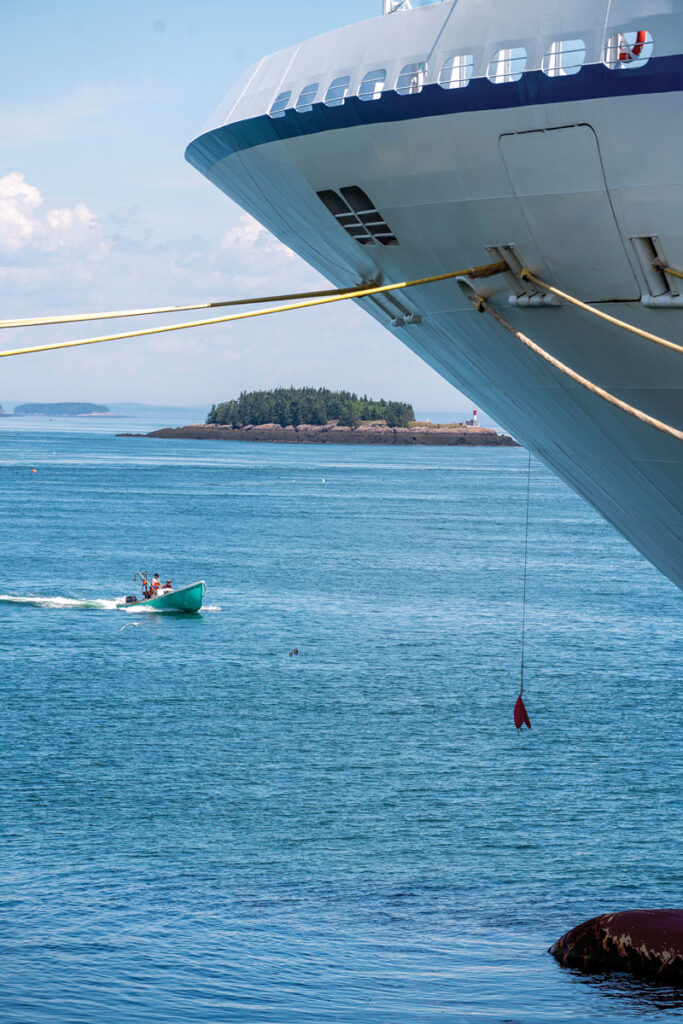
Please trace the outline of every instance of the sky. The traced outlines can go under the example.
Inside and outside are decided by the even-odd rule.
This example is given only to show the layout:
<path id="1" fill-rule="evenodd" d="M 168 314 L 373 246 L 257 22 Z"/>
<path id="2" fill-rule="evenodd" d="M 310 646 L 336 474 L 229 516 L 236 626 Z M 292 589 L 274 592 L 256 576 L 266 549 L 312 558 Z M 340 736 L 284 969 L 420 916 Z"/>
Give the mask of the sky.
<path id="1" fill-rule="evenodd" d="M 349 0 L 345 3 L 208 0 L 60 0 L 7 1 L 0 6 L 0 290 L 2 319 L 75 312 L 175 304 L 320 287 L 323 279 L 186 163 L 183 152 L 241 73 L 265 54 L 347 23 L 378 15 L 382 0 Z M 198 405 L 227 399 L 246 389 L 295 385 L 325 386 L 412 402 L 416 408 L 467 411 L 471 403 L 351 302 L 243 324 L 217 326 L 169 335 L 1 361 L 0 402 L 43 401 L 144 402 L 173 405 Z M 3 331 L 1 349 L 108 332 L 76 325 Z M 149 322 L 125 321 L 126 330 Z"/>

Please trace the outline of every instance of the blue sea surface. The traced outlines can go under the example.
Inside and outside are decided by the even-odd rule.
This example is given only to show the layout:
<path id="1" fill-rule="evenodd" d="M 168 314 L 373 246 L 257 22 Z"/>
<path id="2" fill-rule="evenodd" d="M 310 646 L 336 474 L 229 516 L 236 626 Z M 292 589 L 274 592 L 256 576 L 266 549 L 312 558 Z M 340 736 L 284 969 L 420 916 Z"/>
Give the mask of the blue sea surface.
<path id="1" fill-rule="evenodd" d="M 532 468 L 525 695 L 533 729 L 517 735 L 511 717 L 519 686 L 527 456 L 521 449 L 362 448 L 116 438 L 130 422 L 0 424 L 0 830 L 0 1021 L 33 1024 L 244 1022 L 248 1024 L 365 1024 L 614 1022 L 683 1020 L 683 992 L 618 975 L 585 977 L 559 968 L 546 949 L 563 931 L 600 911 L 682 905 L 681 823 L 681 595 L 583 502 L 535 461 Z M 206 608 L 198 617 L 116 610 L 140 568 L 183 583 L 207 580 Z"/>

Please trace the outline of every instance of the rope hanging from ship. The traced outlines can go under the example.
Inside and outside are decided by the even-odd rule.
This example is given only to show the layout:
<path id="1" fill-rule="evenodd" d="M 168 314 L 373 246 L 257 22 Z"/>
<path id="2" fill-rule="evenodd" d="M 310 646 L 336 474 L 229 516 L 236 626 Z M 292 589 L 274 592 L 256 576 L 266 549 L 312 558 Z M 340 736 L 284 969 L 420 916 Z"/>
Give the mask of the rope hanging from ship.
<path id="1" fill-rule="evenodd" d="M 520 331 L 488 303 L 483 297 L 474 295 L 470 299 L 479 312 L 488 314 L 520 342 L 566 376 L 608 403 L 646 424 L 678 440 L 683 442 L 683 432 L 653 417 L 620 399 L 581 375 L 556 358 Z"/>
<path id="2" fill-rule="evenodd" d="M 87 321 L 127 318 L 197 310 L 250 305 L 331 296 L 343 296 L 357 290 L 353 288 L 333 289 L 259 297 L 202 303 L 96 313 L 78 314 L 70 314 L 52 317 L 19 319 L 0 321 L 0 329 L 4 329 L 31 326 L 57 325 Z"/>
<path id="3" fill-rule="evenodd" d="M 526 268 L 523 268 L 520 274 L 521 279 L 526 282 L 530 281 L 539 286 L 542 290 L 550 293 L 570 304 L 587 312 L 609 323 L 654 343 L 683 354 L 683 346 L 673 342 L 614 317 L 585 303 L 573 296 L 543 281 Z M 683 276 L 680 273 L 675 276 Z"/>
<path id="4" fill-rule="evenodd" d="M 1 320 L 0 329 L 47 325 L 55 325 L 97 320 L 126 318 L 196 310 L 315 299 L 320 299 L 321 303 L 358 297 L 461 277 L 476 279 L 493 276 L 509 269 L 503 261 L 401 283 L 380 286 L 376 284 L 343 288 L 312 291 L 193 304 L 96 313 L 83 313 L 49 317 Z M 226 322 L 222 317 L 214 320 L 191 322 L 153 330 L 147 333 L 172 329 L 182 329 L 217 322 Z M 265 310 L 252 315 L 263 315 L 267 313 L 284 311 L 279 309 Z M 134 331 L 119 337 L 138 336 Z M 90 338 L 84 341 L 68 343 L 73 345 L 86 343 Z M 111 339 L 93 339 L 91 343 L 101 340 L 116 340 L 112 335 Z M 13 353 L 0 352 L 0 356 Z M 301 308 L 296 305 L 287 308 Z M 311 301 L 310 305 L 318 304 Z"/>
<path id="5" fill-rule="evenodd" d="M 85 320 L 137 316 L 184 310 L 264 303 L 278 299 L 297 299 L 293 303 L 228 315 L 96 337 L 0 351 L 1 358 L 79 347 L 243 320 L 371 296 L 448 280 L 485 278 L 508 272 L 510 268 L 504 261 L 403 282 L 350 289 L 336 289 L 188 305 L 139 310 L 129 310 L 98 314 L 75 314 L 69 316 L 0 321 L 0 328 L 47 325 Z M 519 331 L 481 296 L 473 295 L 472 302 L 480 312 L 489 314 L 514 337 L 560 372 L 605 401 L 646 424 L 678 440 L 683 440 L 683 432 L 630 405 L 576 372 Z M 682 346 L 613 317 L 544 282 L 525 267 L 519 276 L 525 281 L 531 281 L 544 290 L 614 325 L 676 352 L 683 353 Z"/>
<path id="6" fill-rule="evenodd" d="M 326 296 L 307 299 L 308 295 L 320 295 L 320 293 L 299 293 L 291 297 L 304 300 L 289 304 L 219 317 L 161 326 L 134 331 L 64 342 L 56 342 L 24 348 L 0 351 L 0 358 L 78 347 L 158 334 L 221 323 L 233 322 L 307 308 L 404 289 L 421 285 L 465 277 L 473 279 L 490 276 L 507 270 L 507 264 L 499 262 L 405 282 L 386 285 L 376 285 L 348 290 L 334 291 Z M 18 321 L 5 321 L 2 326 L 21 326 Z M 265 299 L 249 299 L 244 302 L 254 303 L 268 301 Z M 135 315 L 123 310 L 118 316 Z M 230 300 L 236 304 L 244 304 L 236 300 Z"/>
<path id="7" fill-rule="evenodd" d="M 523 572 L 522 618 L 521 641 L 521 657 L 520 690 L 514 709 L 514 723 L 519 733 L 524 726 L 531 730 L 531 724 L 524 700 L 526 629 L 527 590 L 528 566 L 529 531 L 532 463 L 531 458 L 531 450 L 528 451 L 526 502 L 525 532 Z"/>
<path id="8" fill-rule="evenodd" d="M 652 264 L 653 269 L 657 270 L 665 274 L 670 275 L 679 279 L 683 279 L 683 271 L 678 270 L 669 266 L 661 259 L 655 259 Z"/>

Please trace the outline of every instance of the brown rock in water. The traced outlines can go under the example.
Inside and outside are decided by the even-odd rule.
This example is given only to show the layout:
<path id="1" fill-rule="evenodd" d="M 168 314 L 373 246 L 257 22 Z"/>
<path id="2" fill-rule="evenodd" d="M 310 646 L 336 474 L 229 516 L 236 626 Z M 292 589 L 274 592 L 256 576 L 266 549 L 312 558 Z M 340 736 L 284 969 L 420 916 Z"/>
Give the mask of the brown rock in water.
<path id="1" fill-rule="evenodd" d="M 549 948 L 549 952 L 564 966 L 592 973 L 612 971 L 621 971 L 643 976 L 654 977 L 666 983 L 683 984 L 683 909 L 664 909 L 660 910 L 637 910 L 601 915 L 583 923 L 565 934 Z"/>
<path id="2" fill-rule="evenodd" d="M 140 436 L 156 438 L 179 439 L 232 440 L 291 443 L 319 443 L 381 445 L 491 446 L 502 447 L 518 447 L 517 443 L 510 437 L 488 428 L 463 426 L 453 427 L 426 426 L 421 424 L 409 428 L 391 427 L 375 423 L 354 428 L 331 422 L 322 426 L 303 425 L 282 427 L 278 424 L 250 425 L 236 428 L 205 424 L 156 430 L 144 435 L 131 435 L 123 434 L 118 436 Z"/>

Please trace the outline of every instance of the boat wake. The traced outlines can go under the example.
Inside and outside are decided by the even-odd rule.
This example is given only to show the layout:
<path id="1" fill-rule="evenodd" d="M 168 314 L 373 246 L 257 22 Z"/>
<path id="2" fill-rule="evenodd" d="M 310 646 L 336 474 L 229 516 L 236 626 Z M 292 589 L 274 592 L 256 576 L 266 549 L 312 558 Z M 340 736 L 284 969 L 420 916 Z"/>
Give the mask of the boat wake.
<path id="1" fill-rule="evenodd" d="M 0 595 L 0 603 L 23 605 L 53 609 L 111 610 L 117 610 L 125 599 L 76 599 L 59 596 L 46 596 L 40 595 L 24 596 Z"/>
<path id="2" fill-rule="evenodd" d="M 206 605 L 202 605 L 200 611 L 195 613 L 189 613 L 178 609 L 170 608 L 156 608 L 148 606 L 141 606 L 139 603 L 121 606 L 121 610 L 138 615 L 142 614 L 161 615 L 184 616 L 188 614 L 200 614 L 206 612 L 218 612 L 222 610 L 220 606 Z"/>
<path id="3" fill-rule="evenodd" d="M 28 596 L 0 595 L 0 604 L 10 604 L 30 606 L 51 609 L 98 610 L 110 610 L 123 611 L 138 614 L 180 614 L 172 609 L 157 609 L 149 607 L 141 607 L 137 604 L 125 605 L 125 597 L 110 599 L 78 599 L 59 596 L 34 595 Z M 201 610 L 205 612 L 221 612 L 221 606 L 205 605 Z"/>

